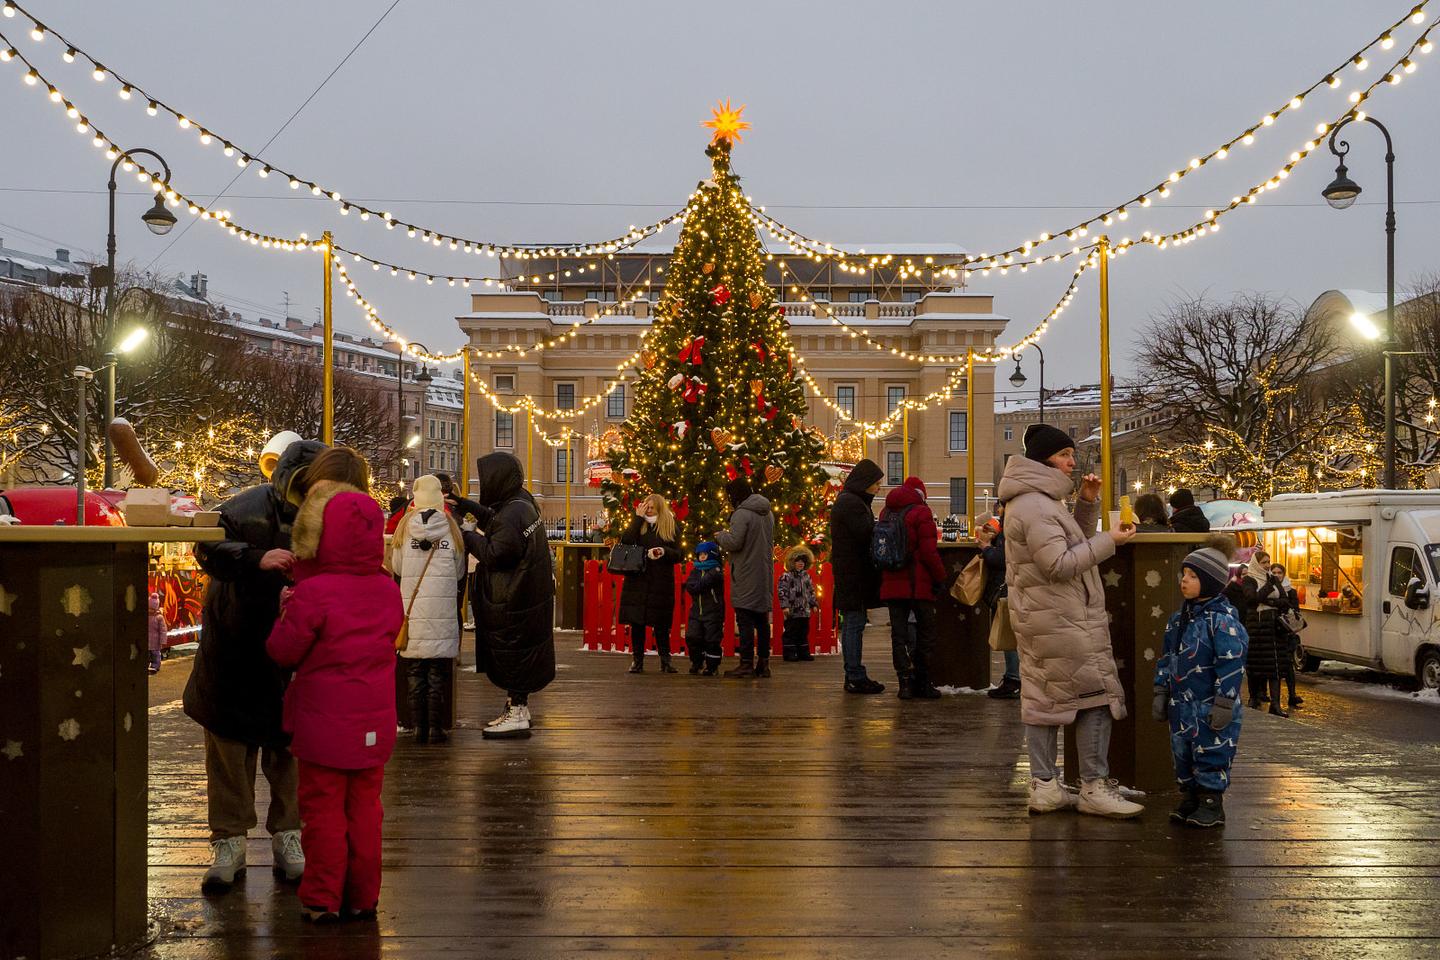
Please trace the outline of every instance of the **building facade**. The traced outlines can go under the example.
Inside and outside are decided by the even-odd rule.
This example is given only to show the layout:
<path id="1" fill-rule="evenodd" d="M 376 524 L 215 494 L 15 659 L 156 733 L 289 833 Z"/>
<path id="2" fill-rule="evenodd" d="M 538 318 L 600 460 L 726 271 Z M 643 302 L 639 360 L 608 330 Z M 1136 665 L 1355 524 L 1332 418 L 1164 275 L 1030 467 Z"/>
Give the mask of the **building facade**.
<path id="1" fill-rule="evenodd" d="M 956 247 L 912 247 L 886 251 L 895 268 L 862 278 L 830 270 L 827 264 L 772 254 L 767 266 L 775 296 L 784 304 L 792 341 L 823 396 L 810 398 L 808 421 L 830 438 L 834 459 L 851 461 L 865 455 L 883 466 L 886 484 L 898 485 L 908 472 L 925 480 L 936 515 L 962 514 L 973 481 L 979 510 L 992 490 L 994 366 L 976 365 L 974 431 L 967 422 L 964 364 L 912 360 L 890 352 L 951 357 L 995 345 L 1009 319 L 995 312 L 992 296 L 918 281 L 906 265 L 955 263 L 964 253 Z M 471 421 L 476 455 L 495 449 L 513 451 L 524 465 L 549 520 L 564 518 L 567 474 L 573 526 L 582 529 L 603 521 L 598 489 L 587 483 L 587 466 L 601 457 L 631 410 L 634 384 L 626 381 L 605 393 L 619 366 L 636 353 L 662 291 L 670 251 L 641 249 L 598 260 L 558 260 L 543 267 L 558 277 L 537 291 L 472 293 L 470 310 L 455 319 L 477 356 L 471 371 L 484 388 L 472 398 Z M 868 438 L 856 421 L 885 422 L 906 398 L 917 400 L 938 391 L 939 396 Z M 496 359 L 485 354 L 553 338 L 573 327 L 576 336 L 555 348 Z M 583 410 L 573 419 L 530 417 L 523 410 L 526 397 L 547 411 Z M 876 349 L 832 322 L 829 312 L 868 332 L 883 348 Z M 967 471 L 967 446 L 974 436 L 977 478 Z"/>

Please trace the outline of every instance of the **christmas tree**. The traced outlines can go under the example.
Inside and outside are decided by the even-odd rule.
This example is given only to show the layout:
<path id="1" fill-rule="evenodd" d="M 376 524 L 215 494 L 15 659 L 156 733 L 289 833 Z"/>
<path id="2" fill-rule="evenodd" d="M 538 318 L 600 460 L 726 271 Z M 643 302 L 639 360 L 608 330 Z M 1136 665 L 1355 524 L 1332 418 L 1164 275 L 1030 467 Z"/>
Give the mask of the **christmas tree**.
<path id="1" fill-rule="evenodd" d="M 727 527 L 730 509 L 723 487 L 739 476 L 770 501 L 775 512 L 777 545 L 822 536 L 827 477 L 817 463 L 823 448 L 823 438 L 803 423 L 807 409 L 802 385 L 796 375 L 784 314 L 766 281 L 763 252 L 748 203 L 730 166 L 731 150 L 748 124 L 726 102 L 705 125 L 716 131 L 705 154 L 712 160 L 713 176 L 697 187 L 668 269 L 666 285 L 645 342 L 632 412 L 621 428 L 621 444 L 607 453 L 612 470 L 601 491 L 613 534 L 624 528 L 639 501 L 653 491 L 667 497 L 681 525 L 685 549 Z"/>

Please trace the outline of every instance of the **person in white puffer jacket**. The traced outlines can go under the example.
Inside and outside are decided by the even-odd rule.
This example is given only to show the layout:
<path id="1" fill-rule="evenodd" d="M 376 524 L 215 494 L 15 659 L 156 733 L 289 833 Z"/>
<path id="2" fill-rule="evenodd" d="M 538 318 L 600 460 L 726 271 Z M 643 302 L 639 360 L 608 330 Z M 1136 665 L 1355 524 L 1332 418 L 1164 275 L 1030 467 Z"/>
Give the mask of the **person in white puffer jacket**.
<path id="1" fill-rule="evenodd" d="M 445 509 L 440 482 L 434 475 L 419 476 L 413 484 L 413 503 L 395 530 L 389 552 L 389 569 L 400 579 L 401 595 L 407 611 L 407 642 L 398 652 L 407 674 L 409 702 L 417 743 L 444 743 L 447 739 L 444 714 L 446 691 L 452 683 L 454 663 L 459 654 L 461 628 L 456 609 L 457 586 L 467 575 L 466 555 L 459 526 Z"/>

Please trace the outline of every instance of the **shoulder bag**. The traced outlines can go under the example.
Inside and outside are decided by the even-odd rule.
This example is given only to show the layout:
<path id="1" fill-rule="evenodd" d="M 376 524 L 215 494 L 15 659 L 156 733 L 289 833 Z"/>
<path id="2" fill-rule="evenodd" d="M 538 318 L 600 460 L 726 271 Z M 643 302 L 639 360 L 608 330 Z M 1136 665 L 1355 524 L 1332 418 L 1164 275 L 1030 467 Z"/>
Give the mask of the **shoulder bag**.
<path id="1" fill-rule="evenodd" d="M 612 573 L 625 574 L 642 572 L 645 567 L 645 550 L 641 545 L 619 543 L 612 548 L 607 562 L 607 570 Z"/>
<path id="2" fill-rule="evenodd" d="M 979 604 L 983 596 L 988 574 L 982 554 L 977 553 L 964 567 L 951 586 L 950 593 L 953 598 L 963 604 L 974 606 Z"/>
<path id="3" fill-rule="evenodd" d="M 1017 643 L 1010 616 L 1008 605 L 1008 598 L 1002 596 L 997 602 L 992 614 L 989 636 L 989 645 L 992 650 L 1001 651 L 1017 650 Z"/>
<path id="4" fill-rule="evenodd" d="M 433 548 L 427 552 L 427 556 L 414 590 L 405 610 L 405 618 L 395 639 L 395 648 L 398 653 L 408 648 L 408 629 L 411 612 L 430 564 L 437 550 Z"/>

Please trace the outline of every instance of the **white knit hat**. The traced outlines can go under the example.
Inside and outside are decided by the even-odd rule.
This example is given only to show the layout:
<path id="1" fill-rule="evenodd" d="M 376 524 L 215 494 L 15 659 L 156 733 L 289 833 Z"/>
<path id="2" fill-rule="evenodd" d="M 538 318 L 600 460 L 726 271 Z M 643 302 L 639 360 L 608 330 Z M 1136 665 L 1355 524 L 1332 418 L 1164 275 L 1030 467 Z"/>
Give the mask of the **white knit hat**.
<path id="1" fill-rule="evenodd" d="M 443 508 L 443 497 L 439 479 L 433 475 L 423 475 L 414 481 L 412 490 L 415 509 L 421 510 L 434 510 Z"/>

